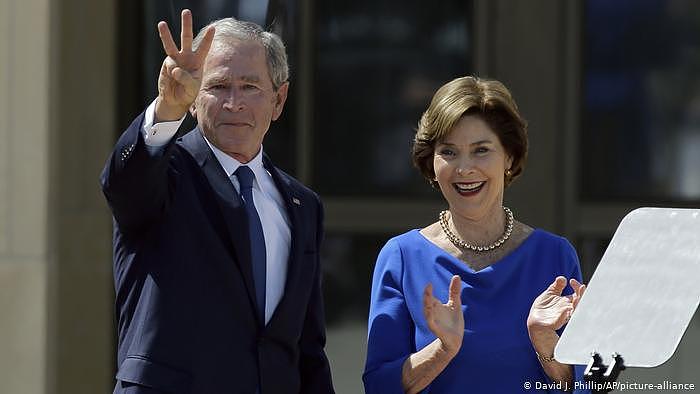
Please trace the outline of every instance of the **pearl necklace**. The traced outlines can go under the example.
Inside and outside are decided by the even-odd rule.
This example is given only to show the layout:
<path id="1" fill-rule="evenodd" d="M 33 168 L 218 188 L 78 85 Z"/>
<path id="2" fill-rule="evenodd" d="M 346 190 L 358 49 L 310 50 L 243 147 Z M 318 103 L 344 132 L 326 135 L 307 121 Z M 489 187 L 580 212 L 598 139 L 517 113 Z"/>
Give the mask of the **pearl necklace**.
<path id="1" fill-rule="evenodd" d="M 483 252 L 495 249 L 503 245 L 510 236 L 513 228 L 514 218 L 512 211 L 503 205 L 503 209 L 506 215 L 506 223 L 504 232 L 498 240 L 486 246 L 474 245 L 468 243 L 463 240 L 450 229 L 447 215 L 448 211 L 441 211 L 439 218 L 440 224 L 444 233 L 445 233 L 450 241 L 459 248 L 472 250 L 476 252 Z"/>

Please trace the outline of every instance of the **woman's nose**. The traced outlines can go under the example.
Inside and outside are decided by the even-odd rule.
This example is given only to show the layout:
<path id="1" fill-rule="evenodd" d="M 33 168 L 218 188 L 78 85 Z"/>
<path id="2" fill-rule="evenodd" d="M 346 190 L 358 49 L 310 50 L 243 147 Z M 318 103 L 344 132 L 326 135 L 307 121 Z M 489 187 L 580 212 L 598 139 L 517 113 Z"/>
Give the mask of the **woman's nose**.
<path id="1" fill-rule="evenodd" d="M 468 174 L 473 169 L 473 165 L 470 160 L 464 159 L 466 160 L 461 160 L 457 163 L 456 168 L 456 172 L 458 176 L 464 176 Z"/>

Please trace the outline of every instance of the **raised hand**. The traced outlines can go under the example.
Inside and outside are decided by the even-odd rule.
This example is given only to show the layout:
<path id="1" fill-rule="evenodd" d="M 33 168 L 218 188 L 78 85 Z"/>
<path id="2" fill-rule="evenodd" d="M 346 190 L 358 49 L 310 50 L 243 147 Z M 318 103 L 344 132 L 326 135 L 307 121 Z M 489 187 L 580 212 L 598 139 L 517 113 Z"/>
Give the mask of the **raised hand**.
<path id="1" fill-rule="evenodd" d="M 570 295 L 566 296 L 562 296 L 562 292 L 567 283 L 566 279 L 562 276 L 558 276 L 550 286 L 534 300 L 528 318 L 527 324 L 529 329 L 537 329 L 558 330 L 569 320 L 584 293 L 586 286 L 580 283 L 575 279 L 571 278 L 569 282 L 574 292 Z"/>
<path id="2" fill-rule="evenodd" d="M 178 49 L 174 41 L 167 23 L 163 21 L 158 23 L 158 30 L 165 52 L 167 56 L 163 62 L 158 81 L 158 98 L 156 104 L 156 121 L 163 121 L 174 120 L 182 118 L 196 98 L 201 85 L 204 62 L 211 46 L 214 35 L 214 28 L 210 27 L 206 31 L 202 41 L 197 50 L 193 51 L 192 46 L 193 39 L 192 16 L 190 10 L 184 9 L 181 14 L 181 49 Z"/>
<path id="3" fill-rule="evenodd" d="M 424 315 L 430 330 L 442 341 L 443 345 L 448 352 L 455 355 L 459 350 L 461 346 L 464 333 L 464 318 L 461 306 L 461 281 L 459 275 L 454 275 L 451 280 L 449 288 L 449 298 L 446 304 L 442 304 L 439 300 L 434 297 L 432 293 L 432 285 L 428 284 L 425 289 L 423 297 Z"/>

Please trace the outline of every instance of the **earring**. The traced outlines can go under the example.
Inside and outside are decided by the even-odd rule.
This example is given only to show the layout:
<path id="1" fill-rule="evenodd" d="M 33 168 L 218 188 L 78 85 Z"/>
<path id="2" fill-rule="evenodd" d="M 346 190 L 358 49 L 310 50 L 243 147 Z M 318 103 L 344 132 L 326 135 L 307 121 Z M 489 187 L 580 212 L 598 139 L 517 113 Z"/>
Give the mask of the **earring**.
<path id="1" fill-rule="evenodd" d="M 512 171 L 511 169 L 507 169 L 505 172 L 505 175 L 508 177 L 512 176 Z"/>

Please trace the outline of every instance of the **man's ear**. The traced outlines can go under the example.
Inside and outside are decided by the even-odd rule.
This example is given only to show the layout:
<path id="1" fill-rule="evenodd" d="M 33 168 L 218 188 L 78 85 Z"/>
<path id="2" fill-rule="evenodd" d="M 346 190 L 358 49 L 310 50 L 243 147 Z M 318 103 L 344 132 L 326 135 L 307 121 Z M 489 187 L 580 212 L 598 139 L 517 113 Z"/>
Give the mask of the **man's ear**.
<path id="1" fill-rule="evenodd" d="M 285 102 L 286 102 L 288 91 L 289 86 L 289 82 L 287 80 L 277 89 L 275 93 L 273 113 L 272 116 L 272 120 L 275 121 L 281 116 Z"/>
<path id="2" fill-rule="evenodd" d="M 196 113 L 197 115 L 196 106 L 196 99 L 191 105 L 189 111 L 191 115 L 194 119 L 197 119 Z"/>

